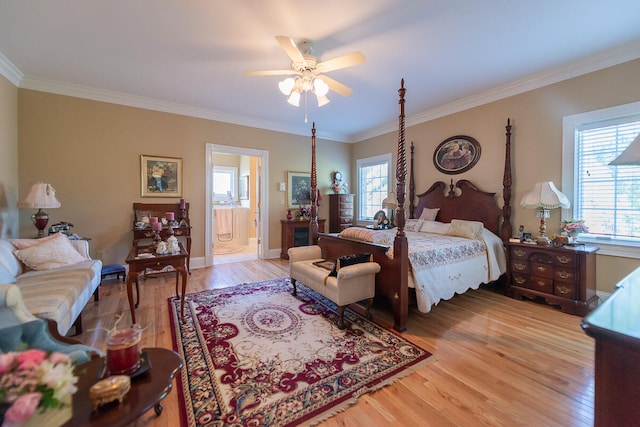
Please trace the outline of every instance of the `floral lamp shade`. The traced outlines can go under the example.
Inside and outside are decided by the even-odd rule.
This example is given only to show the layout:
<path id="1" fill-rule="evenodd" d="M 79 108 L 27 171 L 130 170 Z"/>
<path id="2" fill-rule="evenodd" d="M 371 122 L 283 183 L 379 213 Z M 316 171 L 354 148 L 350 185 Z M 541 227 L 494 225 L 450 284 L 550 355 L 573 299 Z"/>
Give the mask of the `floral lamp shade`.
<path id="1" fill-rule="evenodd" d="M 38 237 L 44 237 L 44 230 L 48 223 L 49 215 L 41 209 L 60 208 L 61 204 L 56 197 L 54 188 L 48 183 L 40 182 L 33 184 L 27 196 L 18 202 L 18 208 L 29 208 L 38 209 L 38 212 L 32 215 L 32 220 L 38 231 Z"/>
<path id="2" fill-rule="evenodd" d="M 521 207 L 531 209 L 536 209 L 536 215 L 540 220 L 540 235 L 536 238 L 539 242 L 548 244 L 549 240 L 546 234 L 546 227 L 545 218 L 550 218 L 550 209 L 555 209 L 559 207 L 566 209 L 570 208 L 570 203 L 567 197 L 557 189 L 552 181 L 544 181 L 535 184 L 534 188 L 524 195 L 520 203 Z"/>

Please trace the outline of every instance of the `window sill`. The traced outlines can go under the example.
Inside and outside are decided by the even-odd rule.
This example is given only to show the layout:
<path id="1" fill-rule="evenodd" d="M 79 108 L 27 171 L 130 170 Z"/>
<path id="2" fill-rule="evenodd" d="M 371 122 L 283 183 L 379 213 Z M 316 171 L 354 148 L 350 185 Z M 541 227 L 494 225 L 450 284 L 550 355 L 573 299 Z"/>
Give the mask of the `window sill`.
<path id="1" fill-rule="evenodd" d="M 600 248 L 597 254 L 612 256 L 640 259 L 640 242 L 620 240 L 614 240 L 610 238 L 603 237 L 603 238 L 585 236 L 579 238 L 579 243 L 585 243 L 594 245 Z"/>

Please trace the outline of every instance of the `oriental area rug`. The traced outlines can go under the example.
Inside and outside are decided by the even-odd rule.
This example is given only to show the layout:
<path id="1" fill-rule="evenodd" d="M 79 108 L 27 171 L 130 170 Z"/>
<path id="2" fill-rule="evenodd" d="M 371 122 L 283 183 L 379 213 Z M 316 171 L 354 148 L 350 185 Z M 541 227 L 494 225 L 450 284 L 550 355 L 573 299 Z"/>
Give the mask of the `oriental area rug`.
<path id="1" fill-rule="evenodd" d="M 292 296 L 291 279 L 277 279 L 258 283 L 244 284 L 186 295 L 183 323 L 179 321 L 179 300 L 170 297 L 169 302 L 174 348 L 185 361 L 177 382 L 183 426 L 280 426 L 313 425 L 345 409 L 361 395 L 391 383 L 423 366 L 431 354 L 394 333 L 379 326 L 349 309 L 345 311 L 346 330 L 340 330 L 335 326 L 338 318 L 335 304 L 299 283 L 297 297 Z"/>

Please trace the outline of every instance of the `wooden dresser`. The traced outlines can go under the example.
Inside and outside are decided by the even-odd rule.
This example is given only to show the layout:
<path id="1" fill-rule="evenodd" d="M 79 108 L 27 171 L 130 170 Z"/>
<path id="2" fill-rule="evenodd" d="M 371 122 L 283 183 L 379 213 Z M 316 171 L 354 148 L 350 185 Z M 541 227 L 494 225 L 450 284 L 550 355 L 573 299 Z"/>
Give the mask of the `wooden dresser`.
<path id="1" fill-rule="evenodd" d="M 523 244 L 509 242 L 508 247 L 508 269 L 509 279 L 507 287 L 507 294 L 514 298 L 528 297 L 532 298 L 541 297 L 549 304 L 558 306 L 566 313 L 584 316 L 597 305 L 596 287 L 596 252 L 599 248 L 587 245 L 568 246 L 562 247 Z"/>
<path id="2" fill-rule="evenodd" d="M 637 426 L 640 422 L 640 407 L 637 396 L 640 379 L 640 267 L 618 283 L 616 291 L 595 310 L 582 321 L 582 326 L 587 335 L 595 338 L 595 382 L 594 427 L 625 426 Z"/>
<path id="3" fill-rule="evenodd" d="M 292 247 L 303 246 L 309 245 L 309 220 L 281 220 L 282 233 L 281 246 L 281 253 L 280 257 L 283 259 L 289 259 L 288 254 L 288 249 Z M 326 219 L 318 219 L 318 233 L 324 233 L 325 223 Z"/>
<path id="4" fill-rule="evenodd" d="M 337 233 L 346 228 L 353 226 L 354 222 L 354 194 L 331 194 L 329 197 L 329 233 Z"/>

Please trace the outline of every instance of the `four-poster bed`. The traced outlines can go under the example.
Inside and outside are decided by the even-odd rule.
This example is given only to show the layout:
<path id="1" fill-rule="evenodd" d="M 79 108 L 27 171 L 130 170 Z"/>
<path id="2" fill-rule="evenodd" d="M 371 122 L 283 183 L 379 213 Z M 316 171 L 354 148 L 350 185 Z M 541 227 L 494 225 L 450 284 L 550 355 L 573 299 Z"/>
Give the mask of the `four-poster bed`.
<path id="1" fill-rule="evenodd" d="M 395 213 L 397 227 L 383 244 L 346 238 L 336 234 L 318 234 L 313 222 L 317 215 L 314 196 L 317 192 L 315 160 L 315 124 L 312 130 L 312 162 L 311 185 L 312 204 L 310 244 L 318 244 L 322 249 L 324 259 L 335 259 L 340 256 L 361 253 L 372 253 L 374 259 L 382 268 L 376 277 L 376 298 L 383 297 L 391 303 L 394 320 L 394 330 L 406 331 L 410 295 L 409 288 L 415 286 L 414 271 L 410 274 L 411 266 L 408 233 L 414 243 L 417 234 L 411 229 L 424 211 L 438 212 L 433 226 L 454 221 L 462 224 L 471 221 L 484 223 L 481 240 L 487 238 L 486 251 L 492 245 L 504 257 L 503 241 L 507 241 L 512 234 L 512 227 L 510 222 L 511 174 L 510 148 L 511 126 L 508 119 L 506 129 L 505 164 L 503 178 L 503 208 L 498 207 L 493 193 L 482 191 L 468 180 L 461 180 L 456 183 L 435 182 L 426 192 L 415 196 L 414 149 L 412 144 L 410 158 L 411 168 L 409 182 L 409 232 L 405 215 L 406 166 L 404 97 L 406 92 L 403 79 L 398 93 L 400 106 L 396 172 L 396 185 L 397 207 Z M 427 306 L 425 312 L 429 310 L 431 304 L 453 296 L 453 290 L 449 290 L 450 295 L 443 297 L 425 298 Z M 475 288 L 488 281 L 484 279 L 473 286 L 455 289 L 455 293 L 461 293 L 470 288 Z M 506 261 L 503 270 L 497 273 L 495 267 L 490 280 L 494 280 L 506 270 Z M 490 239 L 484 234 L 488 229 L 498 243 L 489 243 Z M 438 250 L 452 253 L 456 251 L 441 246 Z M 469 247 L 457 252 L 470 252 Z M 453 240 L 469 240 L 453 236 Z M 491 263 L 491 256 L 485 254 L 480 257 L 489 258 Z M 441 238 L 437 244 L 444 244 Z M 475 253 L 476 261 L 480 255 Z M 412 259 L 416 258 L 412 252 Z"/>

